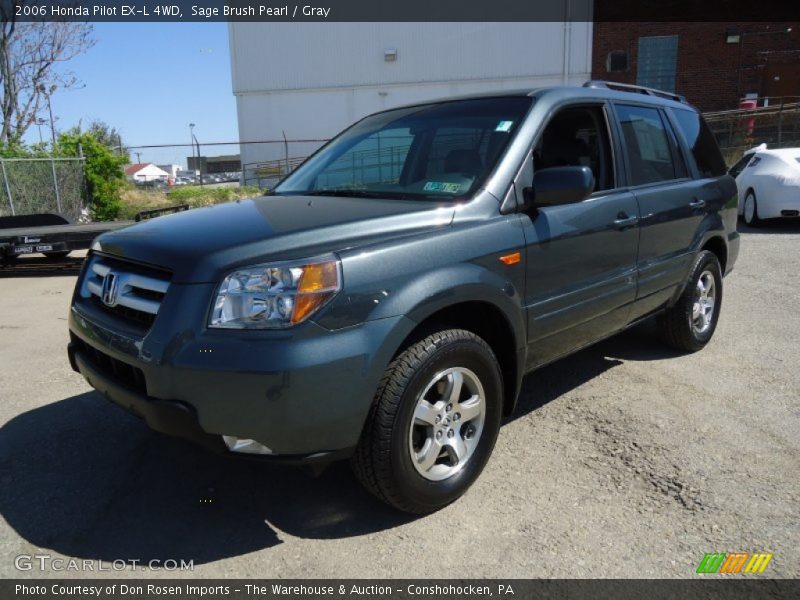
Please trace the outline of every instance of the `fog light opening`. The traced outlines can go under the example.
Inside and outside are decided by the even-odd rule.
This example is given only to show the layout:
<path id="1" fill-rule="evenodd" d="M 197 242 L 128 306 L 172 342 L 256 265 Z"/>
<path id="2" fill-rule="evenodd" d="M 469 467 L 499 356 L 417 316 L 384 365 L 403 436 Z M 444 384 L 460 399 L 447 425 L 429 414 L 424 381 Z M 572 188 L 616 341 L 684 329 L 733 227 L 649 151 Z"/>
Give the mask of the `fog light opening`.
<path id="1" fill-rule="evenodd" d="M 272 450 L 266 446 L 254 440 L 250 439 L 239 438 L 232 436 L 223 435 L 222 437 L 224 442 L 230 451 L 239 453 L 254 454 L 273 454 Z"/>

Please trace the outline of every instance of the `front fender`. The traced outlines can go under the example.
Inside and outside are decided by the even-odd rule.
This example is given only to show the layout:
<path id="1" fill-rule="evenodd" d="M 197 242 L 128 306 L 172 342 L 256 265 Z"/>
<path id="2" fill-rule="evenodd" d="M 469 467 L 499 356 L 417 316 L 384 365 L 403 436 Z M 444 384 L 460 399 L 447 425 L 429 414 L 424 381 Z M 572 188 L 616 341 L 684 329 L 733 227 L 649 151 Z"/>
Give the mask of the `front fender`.
<path id="1" fill-rule="evenodd" d="M 501 311 L 515 333 L 517 348 L 522 347 L 525 334 L 524 309 L 522 305 L 521 284 L 524 279 L 523 263 L 507 268 L 509 272 L 506 278 L 476 263 L 459 263 L 425 271 L 399 281 L 386 281 L 370 290 L 351 292 L 318 320 L 319 325 L 333 329 L 357 325 L 361 322 L 403 315 L 418 323 L 444 308 L 467 302 L 481 302 L 490 304 Z"/>
<path id="2" fill-rule="evenodd" d="M 432 271 L 410 282 L 402 288 L 398 290 L 372 313 L 375 318 L 387 317 L 397 314 L 405 314 L 418 324 L 441 310 L 454 305 L 469 302 L 480 302 L 492 305 L 502 313 L 514 332 L 516 349 L 522 347 L 525 336 L 524 310 L 522 306 L 521 292 L 511 279 L 507 279 L 479 265 L 468 263 L 464 263 Z"/>

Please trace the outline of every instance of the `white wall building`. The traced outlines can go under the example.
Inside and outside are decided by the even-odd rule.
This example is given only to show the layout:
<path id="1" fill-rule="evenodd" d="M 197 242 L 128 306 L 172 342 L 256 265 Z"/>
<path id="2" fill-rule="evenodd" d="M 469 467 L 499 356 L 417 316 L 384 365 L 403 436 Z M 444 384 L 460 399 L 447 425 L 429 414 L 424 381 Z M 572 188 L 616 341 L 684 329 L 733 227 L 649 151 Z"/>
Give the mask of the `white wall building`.
<path id="1" fill-rule="evenodd" d="M 174 178 L 178 176 L 178 173 L 181 169 L 181 165 L 177 164 L 161 164 L 156 166 L 169 174 L 168 175 L 174 179 Z"/>
<path id="2" fill-rule="evenodd" d="M 134 182 L 141 182 L 152 181 L 160 179 L 166 179 L 170 174 L 152 163 L 138 163 L 126 166 L 124 170 L 127 177 Z"/>
<path id="3" fill-rule="evenodd" d="M 289 140 L 329 138 L 359 118 L 376 111 L 414 102 L 485 91 L 530 88 L 550 85 L 581 84 L 591 77 L 592 22 L 471 23 L 230 23 L 229 28 L 233 91 L 236 98 L 240 141 L 283 140 L 283 132 Z M 285 158 L 284 143 L 241 145 L 242 164 Z M 289 143 L 289 157 L 306 156 L 321 144 L 317 143 Z M 584 0 L 553 0 L 576 3 Z"/>

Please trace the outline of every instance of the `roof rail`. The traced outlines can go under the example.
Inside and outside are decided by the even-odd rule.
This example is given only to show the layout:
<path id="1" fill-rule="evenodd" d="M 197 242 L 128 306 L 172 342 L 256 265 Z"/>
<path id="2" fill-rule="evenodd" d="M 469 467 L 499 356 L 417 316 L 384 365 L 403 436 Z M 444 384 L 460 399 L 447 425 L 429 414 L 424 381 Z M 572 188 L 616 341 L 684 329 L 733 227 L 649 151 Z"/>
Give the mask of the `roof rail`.
<path id="1" fill-rule="evenodd" d="M 684 96 L 664 91 L 637 85 L 614 82 L 607 81 L 589 80 L 583 84 L 583 87 L 590 88 L 595 88 L 616 89 L 627 92 L 636 93 L 660 97 L 684 103 L 688 103 Z"/>

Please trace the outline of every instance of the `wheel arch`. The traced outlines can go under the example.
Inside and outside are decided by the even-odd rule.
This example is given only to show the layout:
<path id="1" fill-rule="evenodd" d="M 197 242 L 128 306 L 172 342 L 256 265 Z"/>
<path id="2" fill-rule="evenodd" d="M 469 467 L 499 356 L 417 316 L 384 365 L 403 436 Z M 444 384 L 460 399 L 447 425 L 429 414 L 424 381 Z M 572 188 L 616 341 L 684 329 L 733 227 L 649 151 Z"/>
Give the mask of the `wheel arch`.
<path id="1" fill-rule="evenodd" d="M 728 248 L 724 238 L 720 235 L 714 235 L 705 241 L 700 250 L 707 250 L 715 254 L 719 261 L 722 273 L 724 274 L 726 270 L 728 258 Z"/>
<path id="2" fill-rule="evenodd" d="M 402 353 L 405 349 L 436 331 L 444 329 L 463 329 L 469 331 L 482 338 L 492 349 L 499 363 L 503 384 L 503 413 L 508 416 L 515 407 L 522 377 L 522 366 L 524 362 L 524 350 L 518 346 L 525 346 L 507 313 L 496 304 L 485 299 L 469 299 L 441 307 L 416 315 L 417 325 L 406 337 L 397 349 L 393 358 Z"/>

